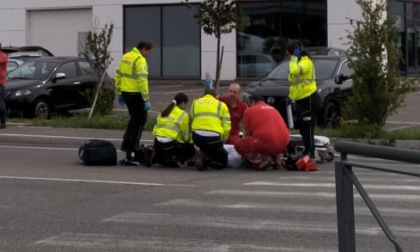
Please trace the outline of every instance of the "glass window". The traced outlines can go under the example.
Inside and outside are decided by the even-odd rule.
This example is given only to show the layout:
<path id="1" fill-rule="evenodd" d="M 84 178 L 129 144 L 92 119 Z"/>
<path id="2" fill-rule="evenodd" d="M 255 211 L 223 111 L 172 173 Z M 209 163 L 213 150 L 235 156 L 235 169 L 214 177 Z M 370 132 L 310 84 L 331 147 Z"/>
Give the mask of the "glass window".
<path id="1" fill-rule="evenodd" d="M 86 61 L 81 61 L 80 60 L 79 65 L 81 71 L 81 75 L 95 75 L 95 72 L 93 68 L 92 68 L 90 63 Z"/>
<path id="2" fill-rule="evenodd" d="M 58 68 L 57 73 L 63 73 L 65 74 L 67 79 L 76 77 L 77 75 L 75 62 L 67 62 L 69 63 L 65 63 Z"/>
<path id="3" fill-rule="evenodd" d="M 338 60 L 332 59 L 318 59 L 314 58 L 313 60 L 315 71 L 316 79 L 318 80 L 329 79 L 333 76 L 338 63 Z M 267 76 L 268 79 L 282 79 L 286 80 L 288 77 L 289 67 L 289 63 L 288 61 L 284 61 Z"/>
<path id="4" fill-rule="evenodd" d="M 154 77 L 199 77 L 201 73 L 201 42 L 200 38 L 201 34 L 201 28 L 194 16 L 198 11 L 198 5 L 192 5 L 190 9 L 183 5 L 167 5 L 155 6 L 126 6 L 124 9 L 124 52 L 131 50 L 140 40 L 145 40 L 150 41 L 153 45 L 152 53 L 148 59 L 149 76 Z"/>
<path id="5" fill-rule="evenodd" d="M 15 62 L 9 61 L 7 63 L 7 73 L 8 73 L 17 68 L 18 66 L 19 65 Z"/>
<path id="6" fill-rule="evenodd" d="M 347 61 L 343 63 L 339 71 L 339 74 L 343 74 L 341 75 L 349 77 L 353 74 L 353 70 L 350 68 L 349 64 L 350 65 L 349 63 L 351 62 Z"/>
<path id="7" fill-rule="evenodd" d="M 163 76 L 167 77 L 176 76 L 199 76 L 201 67 L 200 60 L 200 38 L 201 30 L 194 16 L 198 11 L 198 4 L 189 9 L 184 6 L 175 5 L 177 6 L 163 6 L 162 19 L 163 28 L 162 37 L 162 54 Z"/>
<path id="8" fill-rule="evenodd" d="M 304 47 L 315 46 L 327 46 L 327 13 L 326 8 L 327 4 L 327 0 L 281 0 L 283 1 L 247 2 L 243 2 L 239 1 L 244 14 L 242 22 L 243 26 L 243 30 L 237 33 L 237 50 L 238 54 L 245 54 L 254 53 L 267 55 L 268 60 L 272 59 L 276 63 L 280 63 L 284 58 L 286 45 L 293 41 L 300 42 Z M 238 77 L 250 77 L 241 75 L 242 73 L 238 71 Z M 254 77 L 259 77 L 258 74 L 262 71 L 256 71 Z M 261 68 L 261 65 L 254 68 Z"/>
<path id="9" fill-rule="evenodd" d="M 153 45 L 152 53 L 147 60 L 149 71 L 149 76 L 162 76 L 161 65 L 161 15 L 161 6 L 129 6 L 124 9 L 124 52 L 127 52 L 137 45 L 138 41 L 150 41 Z"/>

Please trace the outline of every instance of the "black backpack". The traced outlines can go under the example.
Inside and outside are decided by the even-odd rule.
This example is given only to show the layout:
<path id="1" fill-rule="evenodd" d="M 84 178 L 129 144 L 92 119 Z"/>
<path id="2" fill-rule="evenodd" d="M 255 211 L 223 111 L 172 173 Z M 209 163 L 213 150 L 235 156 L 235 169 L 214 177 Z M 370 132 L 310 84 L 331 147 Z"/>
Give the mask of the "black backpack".
<path id="1" fill-rule="evenodd" d="M 91 165 L 89 166 L 97 165 L 106 166 L 117 165 L 117 152 L 115 147 L 113 143 L 109 141 L 105 140 L 96 139 L 92 139 L 85 142 L 79 149 L 79 157 L 85 165 Z"/>

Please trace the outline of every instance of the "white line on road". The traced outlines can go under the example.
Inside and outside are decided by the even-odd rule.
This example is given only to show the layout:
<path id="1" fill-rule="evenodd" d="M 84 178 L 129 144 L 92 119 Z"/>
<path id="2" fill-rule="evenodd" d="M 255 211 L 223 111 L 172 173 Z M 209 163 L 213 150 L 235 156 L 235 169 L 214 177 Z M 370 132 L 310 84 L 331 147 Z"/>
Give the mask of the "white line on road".
<path id="1" fill-rule="evenodd" d="M 327 188 L 335 188 L 335 184 L 333 183 L 282 183 L 274 182 L 260 181 L 257 181 L 253 182 L 245 183 L 242 185 L 251 186 L 276 186 L 297 187 L 313 187 L 322 188 L 320 187 Z M 362 186 L 366 189 L 370 189 L 391 190 L 403 190 L 416 191 L 420 191 L 420 186 L 395 185 L 383 185 L 365 184 Z"/>
<path id="2" fill-rule="evenodd" d="M 336 208 L 332 207 L 329 205 L 316 206 L 311 203 L 311 205 L 297 204 L 288 204 L 283 202 L 279 203 L 267 203 L 239 202 L 232 204 L 225 204 L 206 201 L 186 199 L 175 199 L 165 202 L 154 204 L 157 206 L 179 207 L 184 208 L 188 207 L 212 209 L 234 209 L 235 211 L 240 210 L 266 210 L 273 211 L 306 213 L 327 214 L 336 214 Z M 419 217 L 420 213 L 417 209 L 397 208 L 381 207 L 379 211 L 387 216 L 410 217 L 414 216 Z M 370 211 L 367 207 L 361 207 L 355 206 L 354 211 L 357 216 L 370 216 L 372 215 Z"/>
<path id="3" fill-rule="evenodd" d="M 153 183 L 141 182 L 119 181 L 99 180 L 95 180 L 73 179 L 52 178 L 32 177 L 28 177 L 8 176 L 0 176 L 0 179 L 8 179 L 27 180 L 48 181 L 68 182 L 89 183 L 113 184 L 124 185 L 131 185 L 152 186 L 157 186 L 178 187 L 195 187 L 195 185 L 189 184 L 169 184 Z"/>
<path id="4" fill-rule="evenodd" d="M 142 237 L 137 236 L 127 240 L 127 236 L 121 236 L 109 234 L 81 233 L 62 233 L 62 234 L 38 241 L 35 244 L 39 246 L 43 245 L 54 246 L 61 246 L 77 248 L 106 249 L 110 249 L 113 251 L 118 251 L 124 248 L 129 248 L 136 249 L 136 251 L 157 251 L 180 252 L 223 252 L 234 251 L 251 252 L 258 251 L 297 252 L 308 251 L 308 248 L 300 247 L 273 247 L 242 244 L 218 244 L 218 242 L 210 239 L 190 239 L 146 236 Z M 327 249 L 323 248 L 316 249 L 311 246 L 310 252 L 329 252 L 338 251 L 335 249 Z"/>
<path id="5" fill-rule="evenodd" d="M 256 196 L 279 197 L 307 197 L 311 198 L 315 197 L 330 198 L 335 198 L 337 194 L 326 192 L 293 192 L 271 191 L 257 191 L 235 190 L 214 190 L 205 194 L 211 195 L 230 196 L 253 196 L 258 197 Z M 385 200 L 408 201 L 413 201 L 418 202 L 420 199 L 420 195 L 406 194 L 369 194 L 370 198 L 378 200 Z M 353 196 L 356 198 L 362 198 L 357 194 Z"/>
<path id="6" fill-rule="evenodd" d="M 337 233 L 337 227 L 335 223 L 330 223 L 311 221 L 303 221 L 299 222 L 293 221 L 280 221 L 277 219 L 264 219 L 233 217 L 200 215 L 196 216 L 190 215 L 182 215 L 146 213 L 129 212 L 118 215 L 102 220 L 102 222 L 127 224 L 152 225 L 177 226 L 182 226 L 216 228 L 230 229 L 268 231 L 266 230 L 305 233 Z M 383 234 L 383 230 L 375 223 L 371 224 L 361 224 L 356 227 L 356 233 L 360 234 L 377 236 Z M 400 236 L 409 237 L 420 237 L 420 229 L 416 226 L 392 226 L 393 230 Z"/>

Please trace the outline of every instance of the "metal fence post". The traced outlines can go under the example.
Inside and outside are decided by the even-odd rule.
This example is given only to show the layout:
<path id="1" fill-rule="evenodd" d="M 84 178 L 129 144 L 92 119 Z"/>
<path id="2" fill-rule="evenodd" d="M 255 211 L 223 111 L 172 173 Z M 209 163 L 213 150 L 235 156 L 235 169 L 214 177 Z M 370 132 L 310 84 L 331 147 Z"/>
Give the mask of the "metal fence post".
<path id="1" fill-rule="evenodd" d="M 336 184 L 337 214 L 338 234 L 339 252 L 356 252 L 355 241 L 355 226 L 354 207 L 353 188 L 353 184 L 350 177 L 346 174 L 349 172 L 352 173 L 352 167 L 344 165 L 342 162 L 336 162 L 335 166 Z M 343 153 L 341 155 L 341 161 L 347 161 L 347 154 Z"/>

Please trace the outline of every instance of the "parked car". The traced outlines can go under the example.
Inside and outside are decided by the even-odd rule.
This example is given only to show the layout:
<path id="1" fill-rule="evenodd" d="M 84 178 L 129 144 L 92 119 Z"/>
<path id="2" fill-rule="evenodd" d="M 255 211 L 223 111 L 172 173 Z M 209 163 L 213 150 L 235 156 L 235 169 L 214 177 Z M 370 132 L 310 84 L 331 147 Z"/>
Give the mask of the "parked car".
<path id="1" fill-rule="evenodd" d="M 267 54 L 251 53 L 247 53 L 243 54 L 239 54 L 237 59 L 238 71 L 238 76 L 246 78 L 247 77 L 257 78 L 261 78 L 265 76 L 276 66 L 276 62 L 274 60 L 271 56 Z"/>
<path id="2" fill-rule="evenodd" d="M 28 60 L 9 74 L 5 88 L 5 99 L 8 110 L 11 114 L 22 114 L 26 117 L 46 118 L 50 118 L 52 112 L 66 112 L 70 110 L 86 108 L 90 107 L 91 103 L 91 99 L 87 94 L 93 92 L 97 83 L 99 83 L 99 78 L 94 74 L 94 70 L 86 59 L 73 57 L 40 57 L 40 58 Z M 113 106 L 114 94 L 114 86 L 113 81 L 108 75 L 104 78 L 103 89 L 113 94 L 106 100 L 99 101 Z"/>
<path id="3" fill-rule="evenodd" d="M 7 54 L 18 52 L 37 52 L 42 56 L 54 56 L 52 53 L 43 47 L 39 46 L 19 46 L 21 47 L 15 46 L 3 46 L 1 50 Z"/>
<path id="4" fill-rule="evenodd" d="M 342 55 L 347 55 L 347 52 L 343 49 L 336 48 L 330 47 L 305 47 L 304 49 L 308 51 L 311 55 L 337 55 L 335 56 Z"/>
<path id="5" fill-rule="evenodd" d="M 353 72 L 349 67 L 350 60 L 346 55 L 336 56 L 323 56 L 313 55 L 313 61 L 316 74 L 317 90 L 320 95 L 322 106 L 318 116 L 318 124 L 324 126 L 336 126 L 340 117 L 344 102 L 351 93 L 352 83 L 351 76 Z M 262 95 L 267 103 L 275 107 L 287 122 L 286 106 L 286 102 L 289 92 L 290 85 L 287 78 L 289 69 L 289 61 L 284 61 L 262 80 L 250 83 L 244 90 L 244 96 L 251 94 L 255 94 Z"/>
<path id="6" fill-rule="evenodd" d="M 12 71 L 22 64 L 26 61 L 32 58 L 37 58 L 42 56 L 40 53 L 36 52 L 15 52 L 13 53 L 9 53 L 8 56 L 7 71 L 7 75 Z"/>

